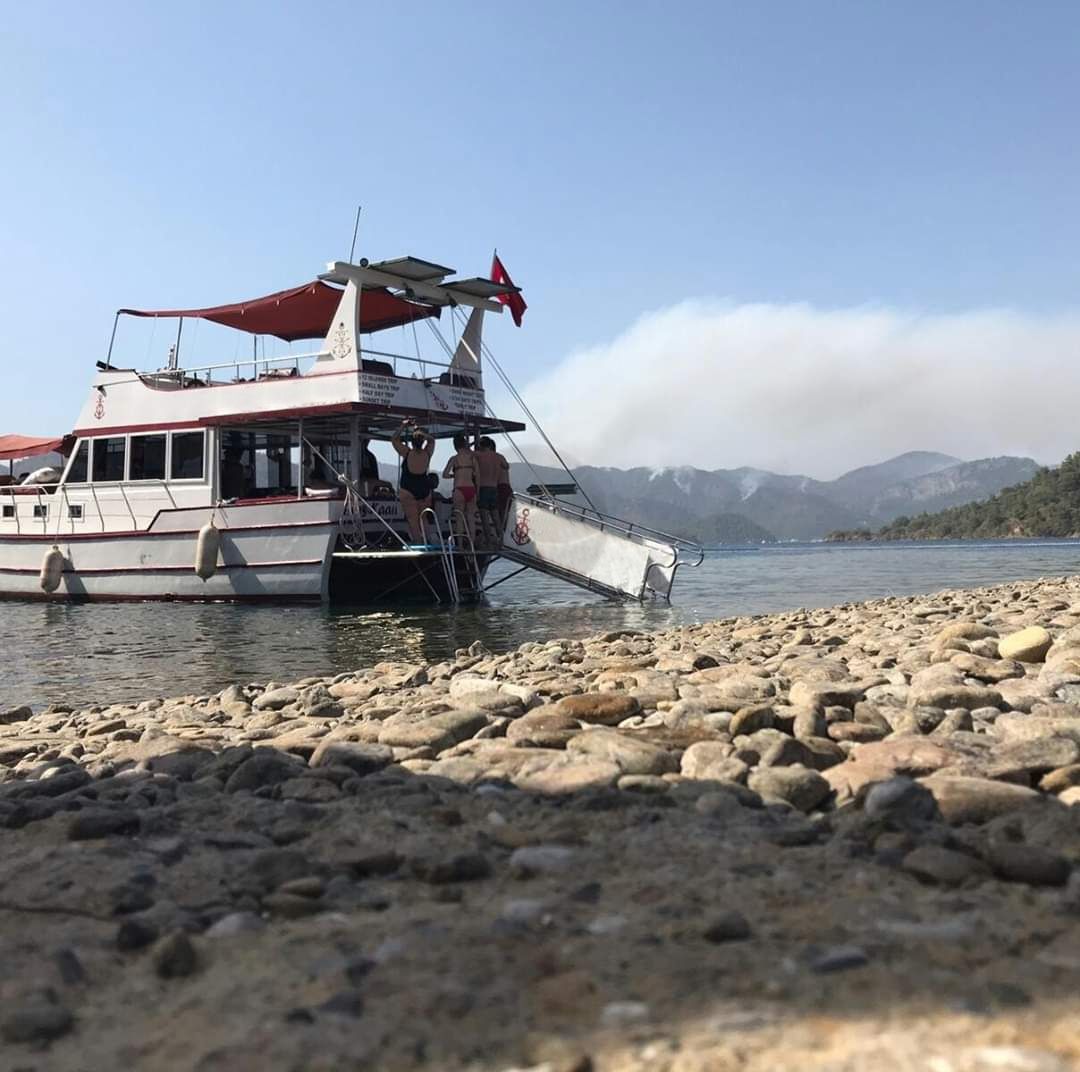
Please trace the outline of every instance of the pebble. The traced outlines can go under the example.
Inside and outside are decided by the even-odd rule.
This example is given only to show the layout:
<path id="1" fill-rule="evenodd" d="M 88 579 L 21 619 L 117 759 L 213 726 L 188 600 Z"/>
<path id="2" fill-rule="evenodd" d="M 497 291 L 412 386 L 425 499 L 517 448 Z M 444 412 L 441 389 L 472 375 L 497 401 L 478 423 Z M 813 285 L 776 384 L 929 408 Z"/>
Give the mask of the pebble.
<path id="1" fill-rule="evenodd" d="M 744 940 L 752 937 L 752 929 L 750 923 L 742 913 L 736 910 L 729 910 L 711 918 L 703 932 L 703 937 L 708 941 L 715 944 Z"/>
<path id="2" fill-rule="evenodd" d="M 74 1017 L 70 1010 L 62 1005 L 39 1000 L 4 1009 L 0 1023 L 0 1034 L 6 1042 L 17 1044 L 48 1042 L 67 1034 L 74 1025 Z"/>
<path id="3" fill-rule="evenodd" d="M 852 945 L 843 945 L 831 948 L 814 955 L 810 962 L 810 970 L 817 974 L 826 974 L 845 971 L 859 968 L 869 964 L 869 958 L 867 954 L 862 948 Z"/>
<path id="4" fill-rule="evenodd" d="M 155 972 L 162 978 L 170 979 L 191 976 L 198 968 L 198 954 L 190 937 L 185 931 L 174 931 L 161 939 L 152 949 L 152 956 Z"/>

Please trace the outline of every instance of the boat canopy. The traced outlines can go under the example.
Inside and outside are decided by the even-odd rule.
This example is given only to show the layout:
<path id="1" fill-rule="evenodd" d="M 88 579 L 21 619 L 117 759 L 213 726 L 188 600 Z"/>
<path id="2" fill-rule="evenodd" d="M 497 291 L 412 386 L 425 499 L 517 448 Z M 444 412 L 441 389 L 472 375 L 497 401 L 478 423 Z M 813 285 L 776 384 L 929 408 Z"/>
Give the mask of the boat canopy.
<path id="1" fill-rule="evenodd" d="M 326 337 L 343 293 L 338 287 L 316 280 L 297 287 L 248 301 L 201 309 L 148 310 L 120 309 L 118 315 L 155 318 L 188 318 L 208 320 L 232 328 L 258 335 L 271 335 L 289 342 L 306 339 L 322 339 Z M 369 333 L 440 315 L 440 307 L 396 296 L 384 288 L 365 289 L 360 307 L 359 332 Z"/>
<path id="2" fill-rule="evenodd" d="M 0 436 L 0 461 L 16 461 L 49 453 L 60 450 L 65 441 L 65 437 L 53 438 L 41 438 L 10 434 Z"/>

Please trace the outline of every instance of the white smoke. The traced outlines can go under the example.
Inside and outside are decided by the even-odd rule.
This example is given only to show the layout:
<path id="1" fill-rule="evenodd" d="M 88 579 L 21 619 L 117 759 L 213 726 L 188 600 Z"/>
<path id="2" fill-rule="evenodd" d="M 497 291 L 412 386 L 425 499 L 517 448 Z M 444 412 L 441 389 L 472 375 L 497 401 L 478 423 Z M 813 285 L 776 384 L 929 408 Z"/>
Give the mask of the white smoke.
<path id="1" fill-rule="evenodd" d="M 1080 395 L 1080 314 L 1033 316 L 1001 309 L 946 315 L 924 315 L 882 308 L 823 310 L 807 305 L 732 304 L 698 299 L 646 315 L 612 342 L 572 353 L 524 392 L 558 446 L 592 465 L 635 466 L 691 465 L 705 469 L 749 466 L 828 479 L 856 466 L 875 463 L 909 450 L 935 450 L 968 459 L 1005 454 L 1027 455 L 1052 465 L 1080 446 L 1080 431 L 1075 416 Z"/>

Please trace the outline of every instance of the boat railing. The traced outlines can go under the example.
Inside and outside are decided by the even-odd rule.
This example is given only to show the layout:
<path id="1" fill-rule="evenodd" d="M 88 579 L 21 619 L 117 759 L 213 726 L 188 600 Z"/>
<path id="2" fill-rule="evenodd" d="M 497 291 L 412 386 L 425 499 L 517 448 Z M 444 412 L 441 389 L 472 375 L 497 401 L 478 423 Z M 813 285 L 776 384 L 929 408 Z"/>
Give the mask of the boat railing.
<path id="1" fill-rule="evenodd" d="M 699 566 L 704 559 L 705 551 L 699 544 L 674 535 L 589 508 L 565 502 L 554 498 L 538 497 L 515 492 L 515 499 L 531 504 L 554 513 L 561 513 L 593 526 L 602 531 L 610 531 L 635 542 L 648 543 L 660 542 L 673 550 L 675 557 L 670 566 Z"/>
<path id="2" fill-rule="evenodd" d="M 267 380 L 299 378 L 307 374 L 318 359 L 328 357 L 330 352 L 323 350 L 238 361 L 192 365 L 181 368 L 140 371 L 136 374 L 145 382 L 175 389 L 195 388 L 232 383 L 262 382 Z M 361 352 L 361 372 L 376 375 L 389 375 L 432 382 L 447 374 L 451 385 L 479 389 L 479 381 L 469 372 L 457 369 L 447 362 L 411 355 L 379 350 L 366 349 Z"/>

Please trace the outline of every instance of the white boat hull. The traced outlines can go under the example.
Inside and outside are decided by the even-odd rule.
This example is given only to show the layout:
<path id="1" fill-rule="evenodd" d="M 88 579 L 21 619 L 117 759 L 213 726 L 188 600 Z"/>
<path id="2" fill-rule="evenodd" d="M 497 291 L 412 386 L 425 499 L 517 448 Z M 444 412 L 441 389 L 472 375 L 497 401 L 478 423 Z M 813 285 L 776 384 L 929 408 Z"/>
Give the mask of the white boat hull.
<path id="1" fill-rule="evenodd" d="M 145 530 L 52 536 L 26 534 L 0 537 L 0 598 L 60 600 L 319 601 L 326 598 L 331 555 L 338 535 L 342 504 L 340 500 L 308 499 L 291 502 L 162 511 Z M 216 572 L 204 582 L 195 572 L 195 553 L 199 529 L 212 518 L 222 535 Z M 43 590 L 40 575 L 43 559 L 53 546 L 57 546 L 66 559 L 58 590 L 50 594 Z"/>

